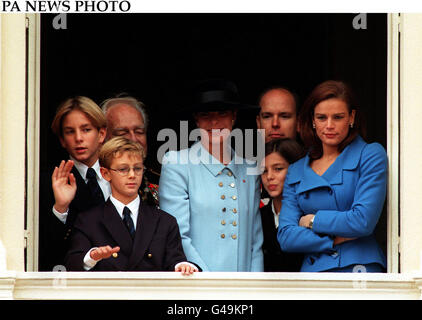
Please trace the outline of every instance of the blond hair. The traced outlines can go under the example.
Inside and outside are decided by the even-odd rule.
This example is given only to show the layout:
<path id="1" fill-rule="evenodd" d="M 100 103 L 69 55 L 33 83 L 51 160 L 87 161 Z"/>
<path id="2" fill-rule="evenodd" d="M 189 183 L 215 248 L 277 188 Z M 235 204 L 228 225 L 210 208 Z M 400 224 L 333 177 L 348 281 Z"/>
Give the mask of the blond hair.
<path id="1" fill-rule="evenodd" d="M 131 156 L 138 155 L 143 159 L 145 159 L 145 152 L 143 147 L 138 143 L 130 140 L 124 137 L 118 136 L 109 140 L 104 144 L 100 150 L 99 155 L 99 162 L 101 167 L 110 168 L 111 163 L 114 158 L 123 155 L 123 153 L 128 152 Z"/>
<path id="2" fill-rule="evenodd" d="M 106 119 L 101 109 L 94 101 L 87 97 L 81 96 L 75 96 L 77 97 L 70 98 L 61 103 L 57 110 L 51 126 L 53 132 L 58 136 L 63 137 L 62 125 L 64 119 L 70 112 L 74 110 L 78 110 L 84 113 L 89 119 L 94 127 L 95 127 L 99 130 L 106 127 Z"/>

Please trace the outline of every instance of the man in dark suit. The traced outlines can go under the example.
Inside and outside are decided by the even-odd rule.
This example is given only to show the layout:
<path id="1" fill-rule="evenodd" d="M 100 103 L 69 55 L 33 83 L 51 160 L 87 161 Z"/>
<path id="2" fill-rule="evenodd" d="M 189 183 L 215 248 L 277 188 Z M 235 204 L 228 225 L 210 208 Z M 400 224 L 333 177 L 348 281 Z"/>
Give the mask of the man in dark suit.
<path id="1" fill-rule="evenodd" d="M 53 174 L 42 174 L 40 188 L 40 220 L 39 271 L 51 271 L 64 263 L 64 257 L 68 247 L 68 238 L 78 213 L 89 209 L 105 201 L 108 197 L 111 191 L 109 184 L 101 175 L 98 159 L 98 153 L 106 134 L 106 120 L 99 106 L 93 101 L 86 97 L 75 97 L 66 100 L 59 106 L 52 124 L 52 130 L 57 135 L 62 146 L 68 153 L 71 160 L 61 162 L 59 166 L 55 168 Z"/>
<path id="2" fill-rule="evenodd" d="M 186 257 L 183 251 L 178 225 L 175 218 L 154 206 L 148 206 L 142 202 L 138 193 L 138 189 L 142 181 L 144 152 L 141 145 L 122 137 L 115 137 L 105 143 L 100 152 L 99 157 L 102 175 L 110 184 L 112 192 L 108 201 L 104 204 L 78 215 L 72 232 L 70 248 L 66 257 L 66 270 L 71 271 L 82 271 L 86 270 L 101 271 L 179 271 L 187 275 L 199 270 L 196 266 L 186 261 Z"/>

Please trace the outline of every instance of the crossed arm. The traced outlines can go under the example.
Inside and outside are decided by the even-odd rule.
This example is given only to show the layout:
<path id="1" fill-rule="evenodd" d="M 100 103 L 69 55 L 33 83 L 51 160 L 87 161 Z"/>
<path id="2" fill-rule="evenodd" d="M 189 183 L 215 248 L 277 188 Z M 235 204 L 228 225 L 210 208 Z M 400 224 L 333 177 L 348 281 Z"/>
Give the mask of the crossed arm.
<path id="1" fill-rule="evenodd" d="M 278 238 L 282 249 L 286 251 L 305 252 L 319 252 L 330 251 L 335 245 L 372 234 L 381 213 L 386 193 L 387 165 L 387 159 L 384 148 L 377 144 L 370 144 L 363 150 L 360 163 L 356 170 L 359 178 L 354 189 L 349 191 L 353 193 L 353 202 L 350 209 L 345 211 L 331 210 L 318 210 L 315 215 L 304 213 L 299 206 L 295 186 L 287 184 L 284 186 L 282 214 L 280 216 L 280 224 Z M 314 218 L 312 230 L 308 228 L 311 218 Z M 327 235 L 335 236 L 334 240 Z"/>

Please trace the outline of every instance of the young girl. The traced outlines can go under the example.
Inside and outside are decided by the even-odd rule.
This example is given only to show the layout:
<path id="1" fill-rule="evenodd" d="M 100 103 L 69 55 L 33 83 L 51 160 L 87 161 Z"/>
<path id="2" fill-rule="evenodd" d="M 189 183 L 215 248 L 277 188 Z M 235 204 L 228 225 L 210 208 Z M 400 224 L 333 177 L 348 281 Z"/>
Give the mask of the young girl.
<path id="1" fill-rule="evenodd" d="M 300 145 L 293 139 L 286 138 L 284 139 L 276 139 L 269 142 L 265 145 L 265 158 L 263 162 L 263 172 L 261 176 L 263 186 L 271 198 L 270 202 L 261 209 L 261 214 L 264 236 L 263 250 L 264 254 L 264 271 L 273 272 L 298 272 L 302 263 L 303 255 L 301 254 L 286 253 L 281 251 L 280 246 L 277 240 L 277 230 L 279 222 L 279 214 L 281 209 L 283 188 L 285 179 L 289 165 L 299 159 L 303 156 L 303 151 Z"/>

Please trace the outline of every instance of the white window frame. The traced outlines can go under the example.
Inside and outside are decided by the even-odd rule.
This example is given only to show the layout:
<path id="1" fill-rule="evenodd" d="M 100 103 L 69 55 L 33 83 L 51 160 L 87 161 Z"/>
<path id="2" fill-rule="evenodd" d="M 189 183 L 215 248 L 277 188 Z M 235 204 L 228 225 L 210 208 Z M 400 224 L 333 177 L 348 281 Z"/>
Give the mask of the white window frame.
<path id="1" fill-rule="evenodd" d="M 27 206 L 26 210 L 27 216 L 27 228 L 25 232 L 27 250 L 26 271 L 38 271 L 38 224 L 39 192 L 38 187 L 39 183 L 40 125 L 40 43 L 41 39 L 40 20 L 40 14 L 27 14 L 28 42 L 27 89 L 28 110 L 27 119 L 28 123 L 27 142 Z M 389 273 L 398 273 L 400 264 L 399 259 L 399 197 L 400 187 L 399 183 L 400 171 L 399 165 L 400 157 L 400 128 L 399 81 L 400 77 L 399 70 L 399 55 L 400 49 L 399 42 L 400 22 L 401 18 L 399 14 L 388 14 L 387 29 L 388 27 L 387 64 L 387 151 L 389 161 L 389 171 L 387 205 L 387 260 Z"/>
<path id="2" fill-rule="evenodd" d="M 395 273 L 399 272 L 399 220 L 400 216 L 399 205 L 399 196 L 400 192 L 399 179 L 399 167 L 400 151 L 399 147 L 400 121 L 399 112 L 400 112 L 399 99 L 399 53 L 400 49 L 399 44 L 399 34 L 400 18 L 399 14 L 388 14 L 387 25 L 388 31 L 387 52 L 387 152 L 389 164 L 387 204 L 387 271 Z"/>
<path id="3" fill-rule="evenodd" d="M 27 206 L 26 210 L 27 216 L 27 224 L 25 232 L 27 254 L 25 267 L 27 271 L 38 271 L 39 221 L 38 217 L 39 205 L 39 170 L 40 166 L 39 162 L 40 156 L 40 63 L 41 21 L 41 16 L 38 14 L 26 14 L 27 38 L 27 125 L 28 129 L 27 134 Z"/>

